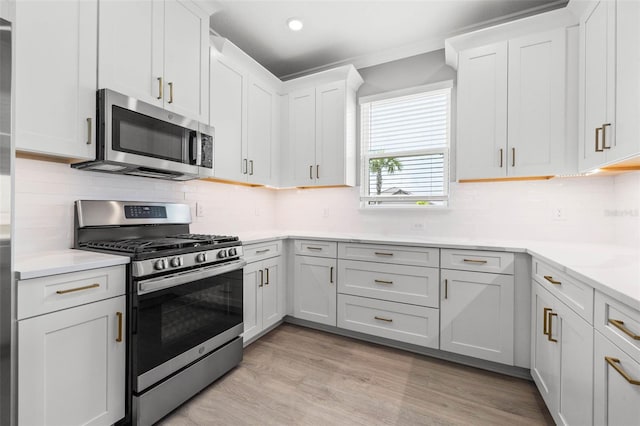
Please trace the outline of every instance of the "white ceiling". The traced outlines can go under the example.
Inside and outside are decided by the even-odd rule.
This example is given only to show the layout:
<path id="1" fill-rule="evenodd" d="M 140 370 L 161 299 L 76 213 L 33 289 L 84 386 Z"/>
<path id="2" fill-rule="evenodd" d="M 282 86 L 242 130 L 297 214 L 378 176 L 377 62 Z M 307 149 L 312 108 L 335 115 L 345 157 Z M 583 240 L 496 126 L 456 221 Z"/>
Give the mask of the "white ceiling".
<path id="1" fill-rule="evenodd" d="M 211 17 L 210 22 L 213 32 L 227 38 L 277 76 L 285 79 L 331 66 L 351 63 L 360 68 L 443 48 L 443 42 L 446 37 L 566 6 L 567 0 L 373 0 L 311 0 L 218 0 L 217 10 Z M 292 17 L 302 18 L 305 27 L 299 32 L 290 32 L 285 22 Z"/>

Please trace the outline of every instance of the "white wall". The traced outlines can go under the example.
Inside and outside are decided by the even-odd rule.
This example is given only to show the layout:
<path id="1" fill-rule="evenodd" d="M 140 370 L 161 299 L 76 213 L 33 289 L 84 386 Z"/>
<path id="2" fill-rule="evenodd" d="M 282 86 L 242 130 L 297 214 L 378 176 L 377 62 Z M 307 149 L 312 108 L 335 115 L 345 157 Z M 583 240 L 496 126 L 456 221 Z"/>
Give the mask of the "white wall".
<path id="1" fill-rule="evenodd" d="M 275 228 L 276 195 L 274 190 L 201 181 L 175 182 L 138 177 L 120 176 L 72 169 L 69 165 L 17 158 L 15 174 L 16 253 L 19 255 L 37 251 L 70 248 L 73 244 L 73 201 L 80 199 L 97 199 L 180 202 L 191 204 L 194 222 L 191 227 L 191 232 L 202 233 L 234 234 Z M 195 217 L 195 202 L 204 204 L 204 217 Z"/>
<path id="2" fill-rule="evenodd" d="M 615 240 L 620 244 L 638 248 L 640 248 L 640 171 L 629 173 L 624 173 L 616 176 L 614 180 L 615 184 L 615 200 L 614 205 L 610 208 L 605 209 L 605 216 L 614 223 Z"/>

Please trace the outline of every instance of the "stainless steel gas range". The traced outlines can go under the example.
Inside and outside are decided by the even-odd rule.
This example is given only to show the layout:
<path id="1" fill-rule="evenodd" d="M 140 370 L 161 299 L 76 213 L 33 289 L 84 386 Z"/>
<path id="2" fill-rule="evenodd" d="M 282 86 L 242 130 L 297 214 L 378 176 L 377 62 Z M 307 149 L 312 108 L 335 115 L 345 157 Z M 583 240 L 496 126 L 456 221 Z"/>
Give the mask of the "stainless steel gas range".
<path id="1" fill-rule="evenodd" d="M 186 204 L 83 200 L 75 202 L 75 248 L 129 256 L 127 309 L 128 363 L 127 417 L 124 422 L 136 425 L 151 425 L 238 364 L 242 358 L 243 306 L 243 247 L 237 237 L 213 235 L 189 234 L 190 207 Z"/>

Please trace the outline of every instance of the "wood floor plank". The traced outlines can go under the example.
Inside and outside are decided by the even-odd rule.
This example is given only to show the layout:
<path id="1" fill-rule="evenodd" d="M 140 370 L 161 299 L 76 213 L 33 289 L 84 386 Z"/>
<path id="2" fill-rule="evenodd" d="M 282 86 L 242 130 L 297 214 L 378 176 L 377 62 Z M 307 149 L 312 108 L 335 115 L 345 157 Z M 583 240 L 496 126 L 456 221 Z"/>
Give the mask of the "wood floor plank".
<path id="1" fill-rule="evenodd" d="M 532 382 L 378 345 L 289 324 L 284 324 L 245 349 L 243 361 L 239 366 L 158 423 L 162 426 L 257 425 L 545 425 L 554 424 Z"/>

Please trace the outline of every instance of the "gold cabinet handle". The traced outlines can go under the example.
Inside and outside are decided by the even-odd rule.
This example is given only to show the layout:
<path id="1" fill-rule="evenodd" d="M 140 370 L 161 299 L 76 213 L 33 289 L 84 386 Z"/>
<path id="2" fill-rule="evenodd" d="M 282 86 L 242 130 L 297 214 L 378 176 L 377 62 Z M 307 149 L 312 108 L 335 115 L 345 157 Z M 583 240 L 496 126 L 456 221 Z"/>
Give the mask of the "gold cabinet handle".
<path id="1" fill-rule="evenodd" d="M 250 170 L 249 175 L 253 175 L 254 173 L 254 164 L 253 160 L 249 160 Z"/>
<path id="2" fill-rule="evenodd" d="M 623 370 L 619 364 L 622 362 L 617 358 L 604 356 L 606 362 L 612 367 L 626 380 L 631 384 L 634 385 L 640 386 L 640 381 L 632 378 Z"/>
<path id="3" fill-rule="evenodd" d="M 548 312 L 553 310 L 550 308 L 545 307 L 543 310 L 543 335 L 547 335 L 547 337 L 549 333 L 548 328 Z"/>
<path id="4" fill-rule="evenodd" d="M 269 268 L 265 268 L 266 278 L 264 285 L 266 286 L 269 285 Z"/>
<path id="5" fill-rule="evenodd" d="M 500 155 L 500 168 L 504 167 L 503 166 L 503 149 L 501 148 L 499 149 Z"/>
<path id="6" fill-rule="evenodd" d="M 482 264 L 486 264 L 487 262 L 486 260 L 482 260 L 468 259 L 463 259 L 463 262 L 471 263 Z"/>
<path id="7" fill-rule="evenodd" d="M 115 340 L 117 342 L 122 342 L 122 330 L 123 320 L 123 316 L 122 312 L 116 312 L 116 316 L 118 320 L 118 335 Z"/>
<path id="8" fill-rule="evenodd" d="M 270 249 L 268 248 L 266 249 L 258 250 L 257 249 L 256 254 L 260 254 L 265 253 L 270 251 Z"/>
<path id="9" fill-rule="evenodd" d="M 611 146 L 607 146 L 606 143 L 606 128 L 611 126 L 611 123 L 604 123 L 602 126 L 602 149 L 611 149 Z"/>
<path id="10" fill-rule="evenodd" d="M 448 297 L 448 279 L 445 279 L 444 282 L 445 286 L 444 287 L 444 299 L 447 299 Z"/>
<path id="11" fill-rule="evenodd" d="M 311 164 L 309 167 L 309 177 L 312 181 L 313 177 L 313 167 Z"/>
<path id="12" fill-rule="evenodd" d="M 86 119 L 87 123 L 87 140 L 86 144 L 88 145 L 92 144 L 92 119 L 93 118 L 89 117 Z"/>
<path id="13" fill-rule="evenodd" d="M 61 295 L 74 292 L 86 290 L 94 288 L 98 288 L 101 284 L 95 283 L 90 285 L 74 288 L 63 290 L 59 290 L 55 292 L 60 295 Z"/>
<path id="14" fill-rule="evenodd" d="M 169 82 L 168 84 L 169 88 L 169 99 L 168 103 L 173 103 L 174 101 L 174 84 L 173 82 Z"/>
<path id="15" fill-rule="evenodd" d="M 605 150 L 599 148 L 599 134 L 603 129 L 599 127 L 595 129 L 595 152 L 602 152 Z"/>
<path id="16" fill-rule="evenodd" d="M 553 277 L 548 275 L 544 275 L 546 276 L 543 276 L 547 281 L 553 284 L 557 285 L 561 285 L 561 282 L 553 279 Z"/>
<path id="17" fill-rule="evenodd" d="M 515 167 L 516 158 L 516 154 L 515 147 L 513 147 L 512 150 L 512 167 Z"/>
<path id="18" fill-rule="evenodd" d="M 263 284 L 264 278 L 264 272 L 261 268 L 261 270 L 259 270 L 260 274 L 260 283 L 258 287 L 263 287 L 264 283 Z"/>
<path id="19" fill-rule="evenodd" d="M 635 340 L 640 340 L 640 335 L 634 333 L 625 326 L 624 327 L 624 322 L 620 320 L 610 319 L 609 318 L 608 322 Z"/>
<path id="20" fill-rule="evenodd" d="M 334 268 L 332 265 L 330 268 L 330 283 L 332 284 L 334 283 L 333 276 L 334 272 Z"/>
<path id="21" fill-rule="evenodd" d="M 245 158 L 244 160 L 243 158 L 243 174 L 247 174 L 248 172 L 248 165 L 247 161 L 249 161 Z"/>
<path id="22" fill-rule="evenodd" d="M 159 94 L 157 98 L 159 100 L 163 98 L 163 81 L 162 77 L 157 77 Z"/>
<path id="23" fill-rule="evenodd" d="M 323 248 L 311 246 L 307 246 L 307 248 L 308 250 L 321 251 L 322 249 Z"/>
<path id="24" fill-rule="evenodd" d="M 395 255 L 393 253 L 383 252 L 374 252 L 375 255 L 382 256 L 391 256 Z"/>
<path id="25" fill-rule="evenodd" d="M 377 316 L 374 316 L 374 319 L 387 322 L 393 322 L 393 319 Z"/>
<path id="26" fill-rule="evenodd" d="M 558 314 L 553 312 L 549 312 L 548 317 L 548 332 L 547 337 L 548 335 L 548 340 L 552 342 L 557 342 L 558 340 L 553 338 L 552 335 L 552 319 L 553 317 L 557 317 Z"/>
<path id="27" fill-rule="evenodd" d="M 316 179 L 320 179 L 319 174 L 319 165 L 316 165 Z"/>
<path id="28" fill-rule="evenodd" d="M 374 279 L 374 282 L 380 284 L 385 284 L 389 285 L 393 284 L 393 281 L 382 280 Z"/>

